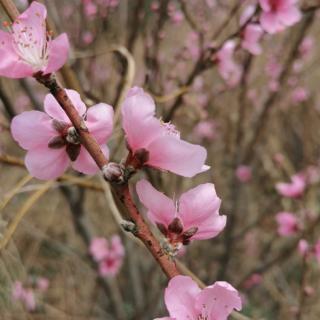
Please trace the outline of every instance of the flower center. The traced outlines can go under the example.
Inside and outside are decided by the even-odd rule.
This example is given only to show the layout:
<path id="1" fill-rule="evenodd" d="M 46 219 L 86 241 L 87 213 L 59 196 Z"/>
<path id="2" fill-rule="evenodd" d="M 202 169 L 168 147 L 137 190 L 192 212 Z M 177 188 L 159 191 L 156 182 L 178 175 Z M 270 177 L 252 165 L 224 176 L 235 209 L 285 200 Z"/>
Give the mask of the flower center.
<path id="1" fill-rule="evenodd" d="M 41 71 L 41 69 L 47 65 L 49 57 L 49 47 L 51 40 L 51 34 L 46 32 L 46 26 L 44 21 L 41 22 L 39 29 L 34 26 L 22 26 L 22 23 L 18 20 L 16 20 L 12 28 L 9 27 L 9 31 L 12 35 L 13 41 L 13 46 L 20 59 L 33 67 L 37 71 Z M 41 19 L 40 14 L 36 14 L 35 19 Z"/>
<path id="2" fill-rule="evenodd" d="M 174 125 L 169 122 L 163 122 L 161 119 L 160 122 L 161 124 L 165 130 L 165 134 L 167 135 L 174 136 L 178 138 L 180 138 L 180 133 L 176 128 Z"/>
<path id="3" fill-rule="evenodd" d="M 78 157 L 80 153 L 81 148 L 81 144 L 80 137 L 77 131 L 74 127 L 67 123 L 53 119 L 52 123 L 52 127 L 56 130 L 58 135 L 50 139 L 48 143 L 48 147 L 52 149 L 59 149 L 65 147 L 70 160 L 75 161 Z"/>

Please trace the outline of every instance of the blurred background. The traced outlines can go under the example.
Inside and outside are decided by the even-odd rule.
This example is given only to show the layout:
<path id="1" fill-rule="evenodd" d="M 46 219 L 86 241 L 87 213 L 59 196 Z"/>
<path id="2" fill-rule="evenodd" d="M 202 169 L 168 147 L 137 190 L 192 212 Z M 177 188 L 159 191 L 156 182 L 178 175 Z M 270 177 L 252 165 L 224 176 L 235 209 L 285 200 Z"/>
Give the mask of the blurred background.
<path id="1" fill-rule="evenodd" d="M 120 106 L 127 89 L 134 85 L 141 86 L 153 96 L 157 105 L 157 115 L 167 122 L 171 121 L 181 133 L 183 139 L 207 147 L 210 170 L 191 179 L 149 169 L 132 178 L 132 185 L 144 176 L 156 187 L 172 198 L 200 183 L 213 182 L 222 201 L 222 213 L 228 216 L 227 228 L 217 237 L 207 241 L 195 242 L 184 248 L 178 259 L 207 285 L 219 280 L 228 281 L 241 292 L 244 303 L 242 313 L 252 319 L 320 319 L 320 244 L 319 239 L 320 127 L 320 49 L 318 43 L 320 28 L 320 5 L 318 0 L 302 0 L 297 3 L 303 14 L 300 22 L 275 35 L 264 33 L 260 38 L 261 53 L 255 56 L 243 47 L 245 21 L 259 22 L 260 9 L 256 1 L 182 0 L 49 0 L 41 2 L 47 5 L 50 30 L 57 34 L 67 32 L 72 46 L 69 64 L 57 75 L 64 87 L 77 89 L 88 106 L 102 101 L 114 106 L 116 116 L 114 132 L 109 143 L 111 159 L 118 162 L 127 155 L 119 115 Z M 45 183 L 30 177 L 23 164 L 24 152 L 10 136 L 10 121 L 15 115 L 27 110 L 42 110 L 46 90 L 33 79 L 13 80 L 0 78 L 0 228 L 1 240 L 8 236 L 8 229 L 12 230 L 7 246 L 0 251 L 0 319 L 142 319 L 150 319 L 167 315 L 162 297 L 168 281 L 147 250 L 121 230 L 118 223 L 119 214 L 109 189 L 99 176 L 89 177 L 81 176 L 70 169 L 61 179 Z M 89 253 L 90 238 L 98 237 L 110 238 L 119 234 L 126 251 L 122 263 L 114 276 L 100 277 Z M 224 72 L 222 63 L 229 53 L 221 50 L 228 41 L 233 41 L 232 57 L 228 60 L 230 68 Z M 29 292 L 29 304 L 14 297 L 22 287 Z M 21 12 L 28 6 L 28 1 L 16 1 Z M 1 22 L 9 20 L 0 8 Z"/>

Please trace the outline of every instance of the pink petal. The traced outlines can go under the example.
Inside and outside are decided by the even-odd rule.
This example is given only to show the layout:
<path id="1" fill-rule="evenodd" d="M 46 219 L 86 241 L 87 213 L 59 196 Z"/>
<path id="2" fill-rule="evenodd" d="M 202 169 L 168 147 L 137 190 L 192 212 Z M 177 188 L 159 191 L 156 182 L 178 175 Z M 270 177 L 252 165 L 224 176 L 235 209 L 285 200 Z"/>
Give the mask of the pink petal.
<path id="1" fill-rule="evenodd" d="M 285 29 L 283 25 L 280 22 L 276 13 L 268 12 L 266 13 L 262 13 L 260 17 L 260 23 L 263 29 L 269 33 L 272 34 L 282 31 Z"/>
<path id="2" fill-rule="evenodd" d="M 56 38 L 50 42 L 49 55 L 48 65 L 44 71 L 44 74 L 48 74 L 56 71 L 60 69 L 66 62 L 67 61 L 70 48 L 69 42 L 67 34 L 63 33 Z"/>
<path id="3" fill-rule="evenodd" d="M 33 150 L 28 151 L 25 159 L 25 163 L 27 168 L 31 175 L 41 180 L 48 180 L 57 178 L 62 175 L 67 168 L 69 164 L 69 160 L 66 153 L 65 148 L 57 149 L 43 148 L 31 149 Z"/>
<path id="4" fill-rule="evenodd" d="M 99 261 L 103 260 L 108 254 L 109 253 L 108 244 L 107 240 L 104 238 L 99 238 L 97 237 L 92 239 L 90 244 L 89 251 L 92 256 L 93 256 L 94 260 L 98 262 Z"/>
<path id="5" fill-rule="evenodd" d="M 165 303 L 171 317 L 178 319 L 197 319 L 199 314 L 197 312 L 195 308 L 195 303 L 196 297 L 201 291 L 197 284 L 188 276 L 180 276 L 180 275 L 171 279 L 165 291 Z"/>
<path id="6" fill-rule="evenodd" d="M 105 142 L 110 136 L 112 132 L 113 126 L 113 111 L 112 107 L 103 103 L 101 103 L 96 105 L 89 108 L 87 112 L 87 116 L 86 123 L 89 130 L 94 136 L 99 144 L 107 143 Z"/>
<path id="7" fill-rule="evenodd" d="M 66 114 L 54 97 L 52 94 L 48 94 L 45 98 L 44 105 L 45 112 L 52 117 L 52 118 L 70 123 L 70 121 Z M 86 107 L 82 100 L 81 99 L 80 95 L 76 91 L 68 89 L 66 89 L 67 94 L 69 98 L 72 102 L 80 115 L 82 116 L 84 115 L 86 111 Z"/>
<path id="8" fill-rule="evenodd" d="M 19 144 L 23 148 L 27 150 L 32 149 L 39 147 L 42 147 L 46 148 L 50 139 L 58 134 L 53 128 L 51 124 L 52 120 L 48 115 L 43 112 L 37 111 L 26 111 L 13 118 L 11 125 L 11 132 L 13 137 Z"/>
<path id="9" fill-rule="evenodd" d="M 32 35 L 32 40 L 40 45 L 46 40 L 46 28 L 45 21 L 47 14 L 46 7 L 42 4 L 38 2 L 33 1 L 29 7 L 21 14 L 19 16 L 15 21 L 12 26 L 13 31 L 17 34 L 21 34 L 25 33 L 26 28 L 29 35 Z"/>
<path id="10" fill-rule="evenodd" d="M 81 150 L 79 155 L 75 162 L 72 163 L 72 165 L 73 169 L 80 172 L 88 175 L 92 175 L 96 174 L 99 170 L 99 169 L 97 165 L 91 156 L 86 149 L 82 146 L 81 145 Z M 108 158 L 109 154 L 108 146 L 102 145 L 100 147 L 102 150 L 104 155 Z"/>
<path id="11" fill-rule="evenodd" d="M 220 216 L 219 211 L 221 200 L 216 194 L 215 188 L 213 184 L 207 183 L 206 184 L 202 184 L 188 191 L 181 196 L 179 202 L 179 210 L 178 215 L 181 219 L 184 226 L 184 231 L 192 227 L 198 227 L 198 231 L 191 239 L 206 239 L 214 237 L 224 229 L 226 222 L 226 216 Z"/>
<path id="12" fill-rule="evenodd" d="M 210 319 L 221 320 L 226 320 L 233 310 L 235 309 L 239 311 L 242 307 L 242 303 L 238 291 L 234 288 L 228 283 L 223 281 L 219 281 L 210 286 L 205 288 L 197 297 L 196 301 L 196 305 L 198 309 L 203 310 L 203 316 L 207 316 L 209 320 Z"/>
<path id="13" fill-rule="evenodd" d="M 300 11 L 298 8 L 294 7 L 289 7 L 279 12 L 278 15 L 279 20 L 281 21 L 283 25 L 287 26 L 291 26 L 300 21 L 302 16 Z"/>
<path id="14" fill-rule="evenodd" d="M 145 148 L 152 140 L 162 132 L 162 128 L 159 121 L 154 118 L 155 112 L 155 105 L 153 99 L 140 88 L 134 87 L 129 91 L 127 96 L 122 105 L 122 125 L 125 132 L 127 141 L 133 151 L 135 151 L 141 148 Z"/>
<path id="15" fill-rule="evenodd" d="M 34 311 L 36 308 L 36 303 L 34 294 L 32 290 L 33 289 L 27 289 L 24 294 L 23 299 L 24 302 L 26 307 L 29 311 Z"/>
<path id="16" fill-rule="evenodd" d="M 189 143 L 170 135 L 166 135 L 157 138 L 153 141 L 152 141 L 148 147 L 149 152 L 150 152 L 147 164 L 153 167 L 163 169 L 185 177 L 192 177 L 198 173 L 202 172 L 202 168 L 206 159 L 207 155 L 206 149 L 200 146 Z"/>
<path id="17" fill-rule="evenodd" d="M 271 10 L 271 1 L 269 0 L 259 0 L 259 3 L 261 7 L 264 11 L 268 11 L 267 12 Z"/>
<path id="18" fill-rule="evenodd" d="M 162 193 L 158 191 L 146 180 L 140 180 L 136 185 L 136 190 L 138 195 L 141 202 L 148 210 L 148 218 L 154 223 L 161 223 L 168 226 L 175 216 L 176 210 L 173 201 Z"/>
<path id="19" fill-rule="evenodd" d="M 0 64 L 0 76 L 12 78 L 22 78 L 32 76 L 33 70 L 31 66 L 25 63 L 20 59 L 15 50 L 13 46 L 12 40 L 12 36 L 7 32 L 0 30 L 0 57 L 1 55 Z"/>

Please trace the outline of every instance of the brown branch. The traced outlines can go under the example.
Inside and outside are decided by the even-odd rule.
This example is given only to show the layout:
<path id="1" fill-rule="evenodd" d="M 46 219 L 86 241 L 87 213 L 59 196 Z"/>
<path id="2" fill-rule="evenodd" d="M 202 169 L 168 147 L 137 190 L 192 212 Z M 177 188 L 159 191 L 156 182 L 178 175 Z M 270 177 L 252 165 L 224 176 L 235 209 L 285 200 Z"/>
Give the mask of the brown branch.
<path id="1" fill-rule="evenodd" d="M 162 267 L 163 272 L 167 275 L 168 279 L 180 274 L 173 259 L 166 254 L 159 243 L 159 242 L 151 232 L 148 226 L 139 212 L 133 201 L 129 190 L 129 186 L 126 184 L 122 186 L 115 186 L 114 188 L 119 199 L 124 204 L 128 211 L 130 218 L 135 225 L 134 229 L 130 230 L 134 235 L 142 241 L 158 263 Z"/>

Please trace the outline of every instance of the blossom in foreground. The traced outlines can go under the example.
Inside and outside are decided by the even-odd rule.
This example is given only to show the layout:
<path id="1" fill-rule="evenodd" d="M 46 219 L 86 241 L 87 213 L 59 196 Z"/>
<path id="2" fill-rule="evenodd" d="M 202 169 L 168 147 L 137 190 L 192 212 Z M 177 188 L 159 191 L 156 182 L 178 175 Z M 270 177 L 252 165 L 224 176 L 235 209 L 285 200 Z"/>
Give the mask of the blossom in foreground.
<path id="1" fill-rule="evenodd" d="M 278 226 L 278 234 L 282 236 L 291 236 L 297 233 L 299 229 L 299 225 L 297 217 L 293 213 L 289 212 L 280 212 L 276 215 L 276 219 Z"/>
<path id="2" fill-rule="evenodd" d="M 217 196 L 214 185 L 210 183 L 202 184 L 182 194 L 178 200 L 174 201 L 155 189 L 147 180 L 140 180 L 136 186 L 137 193 L 141 202 L 148 210 L 148 216 L 151 221 L 158 226 L 159 230 L 164 234 L 171 244 L 175 245 L 179 248 L 182 244 L 186 245 L 192 240 L 200 240 L 212 238 L 216 236 L 222 231 L 226 224 L 226 216 L 218 214 L 221 202 L 220 198 Z"/>
<path id="3" fill-rule="evenodd" d="M 285 197 L 293 198 L 297 198 L 301 196 L 306 188 L 306 184 L 305 177 L 297 174 L 291 177 L 291 182 L 289 183 L 277 183 L 276 186 L 278 193 Z"/>
<path id="4" fill-rule="evenodd" d="M 33 1 L 27 10 L 22 13 L 14 22 L 7 32 L 0 30 L 0 76 L 12 78 L 22 78 L 30 76 L 38 72 L 42 72 L 45 74 L 49 74 L 58 70 L 64 65 L 68 57 L 69 47 L 68 37 L 65 33 L 52 40 L 50 35 L 46 30 L 46 25 L 45 21 L 47 14 L 45 6 L 35 1 Z"/>
<path id="5" fill-rule="evenodd" d="M 236 63 L 233 56 L 234 56 L 234 52 L 236 47 L 236 45 L 235 41 L 229 39 L 219 51 L 217 54 L 218 70 L 221 76 L 227 84 L 231 87 L 237 86 L 241 78 L 242 73 L 242 69 L 240 65 Z"/>
<path id="6" fill-rule="evenodd" d="M 262 49 L 259 42 L 263 34 L 263 31 L 259 24 L 250 24 L 245 27 L 245 29 L 243 35 L 243 40 L 242 38 L 241 46 L 253 55 L 258 55 L 262 53 Z"/>
<path id="7" fill-rule="evenodd" d="M 301 13 L 297 6 L 298 0 L 259 0 L 259 2 L 263 12 L 261 14 L 260 19 L 260 23 L 264 30 L 272 34 L 282 31 L 286 28 L 295 24 L 301 19 Z"/>
<path id="8" fill-rule="evenodd" d="M 159 318 L 154 320 L 185 320 L 190 319 L 194 320 L 198 319 L 213 320 L 226 320 L 232 311 L 235 309 L 239 311 L 242 307 L 241 299 L 237 290 L 228 283 L 223 281 L 218 281 L 202 290 L 198 286 L 190 277 L 178 275 L 170 280 L 164 296 L 166 306 L 168 310 L 170 317 Z"/>
<path id="9" fill-rule="evenodd" d="M 94 238 L 91 242 L 89 250 L 94 260 L 98 263 L 99 267 L 99 273 L 101 276 L 114 277 L 119 271 L 122 265 L 125 252 L 124 248 L 121 241 L 121 237 L 114 235 L 109 242 L 104 238 Z"/>
<path id="10" fill-rule="evenodd" d="M 128 146 L 133 157 L 139 158 L 139 161 L 144 165 L 160 169 L 167 170 L 186 177 L 191 177 L 210 168 L 204 165 L 206 159 L 207 153 L 204 147 L 186 142 L 180 139 L 180 134 L 172 124 L 163 122 L 155 117 L 155 104 L 152 98 L 140 88 L 134 87 L 129 91 L 125 100 L 122 105 L 122 125 L 125 133 Z"/>
<path id="11" fill-rule="evenodd" d="M 252 177 L 252 171 L 250 167 L 246 165 L 239 165 L 236 170 L 236 175 L 239 181 L 243 183 L 246 183 L 250 181 Z"/>
<path id="12" fill-rule="evenodd" d="M 49 94 L 45 97 L 44 106 L 45 112 L 35 111 L 30 111 L 24 112 L 14 118 L 11 124 L 11 130 L 13 137 L 23 149 L 28 150 L 25 160 L 26 167 L 33 177 L 44 180 L 54 179 L 63 174 L 70 164 L 76 170 L 85 174 L 92 175 L 98 171 L 98 167 L 86 149 L 81 145 L 79 137 L 66 114 L 55 99 L 53 95 Z M 103 103 L 98 104 L 92 107 L 87 110 L 78 93 L 73 90 L 66 90 L 68 96 L 73 103 L 78 112 L 83 118 L 90 132 L 95 138 L 106 156 L 108 156 L 108 149 L 105 144 L 112 131 L 113 119 L 113 110 L 111 106 Z"/>

